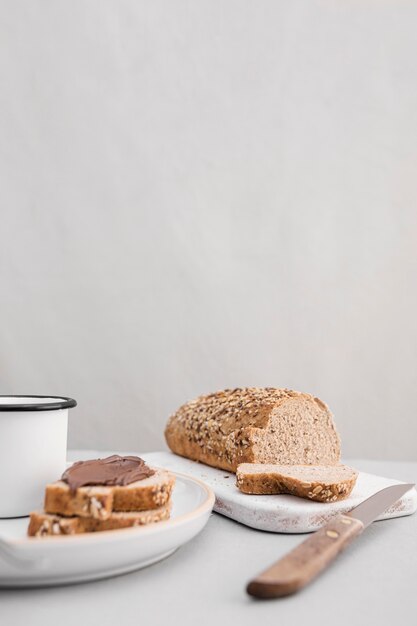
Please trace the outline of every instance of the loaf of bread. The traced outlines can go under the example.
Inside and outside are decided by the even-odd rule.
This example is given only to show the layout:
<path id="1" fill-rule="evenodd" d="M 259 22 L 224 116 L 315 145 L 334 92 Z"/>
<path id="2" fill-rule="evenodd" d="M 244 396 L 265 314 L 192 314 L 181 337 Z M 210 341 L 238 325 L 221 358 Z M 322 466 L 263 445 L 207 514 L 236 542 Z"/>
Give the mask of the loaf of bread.
<path id="1" fill-rule="evenodd" d="M 169 420 L 165 430 L 166 441 L 173 453 L 222 469 L 235 472 L 239 463 L 258 463 L 320 465 L 336 465 L 340 459 L 340 442 L 330 410 L 324 402 L 311 395 L 286 389 L 268 388 L 238 388 L 231 390 L 226 390 L 200 397 L 182 406 Z"/>
<path id="2" fill-rule="evenodd" d="M 333 502 L 347 498 L 350 494 L 355 484 L 358 473 L 353 469 L 344 465 L 320 466 L 293 465 L 289 466 L 266 464 L 249 464 L 245 463 L 238 466 L 236 474 L 236 484 L 240 491 L 249 494 L 289 494 L 320 502 Z"/>
<path id="3" fill-rule="evenodd" d="M 60 481 L 47 485 L 45 493 L 44 509 L 46 513 L 57 514 L 65 516 L 72 516 L 76 515 L 104 520 L 109 518 L 112 512 L 122 512 L 152 510 L 162 507 L 169 501 L 175 481 L 174 475 L 164 470 L 153 470 L 156 472 L 150 477 L 122 486 L 87 486 L 79 487 L 73 494 L 67 483 Z"/>
<path id="4" fill-rule="evenodd" d="M 65 517 L 60 515 L 41 512 L 34 512 L 30 514 L 30 519 L 28 531 L 28 536 L 40 537 L 51 535 L 55 536 L 62 535 L 71 535 L 92 532 L 96 532 L 126 528 L 146 525 L 170 519 L 170 503 L 160 508 L 146 511 L 136 512 L 125 512 L 111 513 L 107 519 L 101 519 L 90 517 L 82 517 L 78 516 L 70 517 Z"/>

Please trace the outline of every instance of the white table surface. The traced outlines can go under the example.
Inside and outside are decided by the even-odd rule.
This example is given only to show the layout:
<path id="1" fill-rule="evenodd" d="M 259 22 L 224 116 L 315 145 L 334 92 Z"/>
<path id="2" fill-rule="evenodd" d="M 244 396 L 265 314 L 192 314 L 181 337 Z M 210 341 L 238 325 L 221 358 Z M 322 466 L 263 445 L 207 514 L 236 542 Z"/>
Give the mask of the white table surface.
<path id="1" fill-rule="evenodd" d="M 356 624 L 387 626 L 402 622 L 417 623 L 417 515 L 375 523 L 315 582 L 297 595 L 285 599 L 265 601 L 254 600 L 245 595 L 245 584 L 250 578 L 304 539 L 307 535 L 281 535 L 255 531 L 214 513 L 202 533 L 166 560 L 140 571 L 104 581 L 54 588 L 27 590 L 0 590 L 0 623 L 9 626 L 74 626 L 81 623 L 90 626 L 145 626 L 152 625 L 195 626 L 233 624 L 253 626 L 267 624 L 322 626 L 331 623 L 341 626 Z M 349 463 L 361 470 L 411 482 L 417 482 L 417 463 L 384 462 L 356 460 Z M 97 453 L 71 451 L 70 459 L 90 458 Z"/>

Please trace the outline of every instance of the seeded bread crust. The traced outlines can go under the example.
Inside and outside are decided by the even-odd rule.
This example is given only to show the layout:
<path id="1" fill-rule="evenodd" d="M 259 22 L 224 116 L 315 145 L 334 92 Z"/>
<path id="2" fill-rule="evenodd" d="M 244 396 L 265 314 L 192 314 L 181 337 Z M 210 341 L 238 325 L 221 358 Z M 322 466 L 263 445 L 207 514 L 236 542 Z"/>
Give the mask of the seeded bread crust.
<path id="1" fill-rule="evenodd" d="M 125 512 L 111 513 L 110 517 L 106 520 L 89 517 L 68 517 L 40 512 L 31 512 L 28 530 L 28 536 L 36 537 L 70 535 L 119 529 L 146 525 L 169 519 L 171 505 L 169 503 L 155 510 L 136 512 Z"/>
<path id="2" fill-rule="evenodd" d="M 352 491 L 358 475 L 357 471 L 345 465 L 331 466 L 308 466 L 302 465 L 286 466 L 263 464 L 242 464 L 237 467 L 236 478 L 236 484 L 239 490 L 247 494 L 256 494 L 260 495 L 273 494 L 288 494 L 320 502 L 333 502 L 346 499 Z"/>
<path id="3" fill-rule="evenodd" d="M 60 481 L 46 486 L 44 505 L 45 512 L 65 516 L 78 516 L 103 520 L 109 519 L 113 511 L 118 512 L 141 511 L 158 509 L 169 501 L 175 482 L 175 477 L 167 471 L 155 469 L 155 474 L 149 477 L 125 486 L 90 486 L 80 487 L 72 494 L 66 482 Z"/>
<path id="4" fill-rule="evenodd" d="M 85 517 L 92 517 L 98 519 L 106 519 L 111 515 L 113 503 L 113 493 L 111 488 L 100 486 L 82 487 L 77 489 L 72 495 L 67 484 L 61 481 L 46 485 L 44 504 L 45 513 L 58 514 L 65 516 L 70 516 L 79 515 Z"/>
<path id="5" fill-rule="evenodd" d="M 340 460 L 340 442 L 330 410 L 324 402 L 313 396 L 288 389 L 268 388 L 238 388 L 232 390 L 228 389 L 200 397 L 182 406 L 169 420 L 165 430 L 166 441 L 173 453 L 222 469 L 234 472 L 240 463 L 317 464 L 337 464 Z"/>

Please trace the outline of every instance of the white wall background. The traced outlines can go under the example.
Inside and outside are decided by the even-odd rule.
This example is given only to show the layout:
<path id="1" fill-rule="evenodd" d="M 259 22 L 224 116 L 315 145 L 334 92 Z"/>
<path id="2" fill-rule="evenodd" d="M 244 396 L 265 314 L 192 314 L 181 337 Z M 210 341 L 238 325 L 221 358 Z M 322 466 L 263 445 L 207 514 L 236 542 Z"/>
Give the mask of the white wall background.
<path id="1" fill-rule="evenodd" d="M 182 402 L 198 394 L 229 386 L 260 385 L 287 386 L 316 393 L 330 404 L 342 435 L 345 456 L 416 459 L 417 313 L 417 148 L 417 1 L 205 0 L 26 1 L 3 0 L 0 9 L 0 393 L 58 393 L 75 397 L 80 405 L 71 413 L 70 446 L 146 450 L 163 447 L 163 426 L 169 414 Z"/>

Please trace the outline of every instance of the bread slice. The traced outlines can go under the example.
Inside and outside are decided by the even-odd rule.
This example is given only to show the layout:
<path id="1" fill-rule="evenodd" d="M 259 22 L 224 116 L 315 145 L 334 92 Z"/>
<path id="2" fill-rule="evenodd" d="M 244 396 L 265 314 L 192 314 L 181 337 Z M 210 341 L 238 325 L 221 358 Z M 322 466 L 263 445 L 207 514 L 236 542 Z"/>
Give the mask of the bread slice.
<path id="1" fill-rule="evenodd" d="M 170 503 L 159 508 L 151 510 L 138 512 L 114 512 L 106 519 L 99 519 L 91 517 L 69 517 L 41 512 L 34 512 L 30 514 L 30 520 L 28 530 L 28 536 L 41 537 L 51 535 L 55 536 L 62 535 L 71 535 L 92 532 L 96 532 L 126 528 L 146 525 L 170 519 Z"/>
<path id="2" fill-rule="evenodd" d="M 305 464 L 310 465 L 334 465 L 340 462 L 340 442 L 330 410 L 324 402 L 311 395 L 286 389 L 268 388 L 238 388 L 202 396 L 184 405 L 169 419 L 165 432 L 166 442 L 174 453 L 226 470 L 234 472 L 240 463 Z"/>
<path id="3" fill-rule="evenodd" d="M 69 516 L 75 515 L 103 520 L 109 519 L 113 512 L 143 511 L 157 509 L 163 506 L 169 501 L 175 481 L 174 475 L 165 470 L 155 468 L 155 473 L 149 477 L 125 486 L 88 486 L 80 487 L 73 494 L 65 482 L 61 481 L 47 485 L 45 493 L 44 508 L 47 513 Z"/>
<path id="4" fill-rule="evenodd" d="M 236 484 L 240 491 L 247 494 L 289 494 L 320 502 L 333 502 L 347 498 L 350 494 L 355 484 L 358 475 L 357 471 L 345 465 L 330 466 L 282 465 L 260 464 L 245 464 L 238 465 L 236 476 Z"/>

